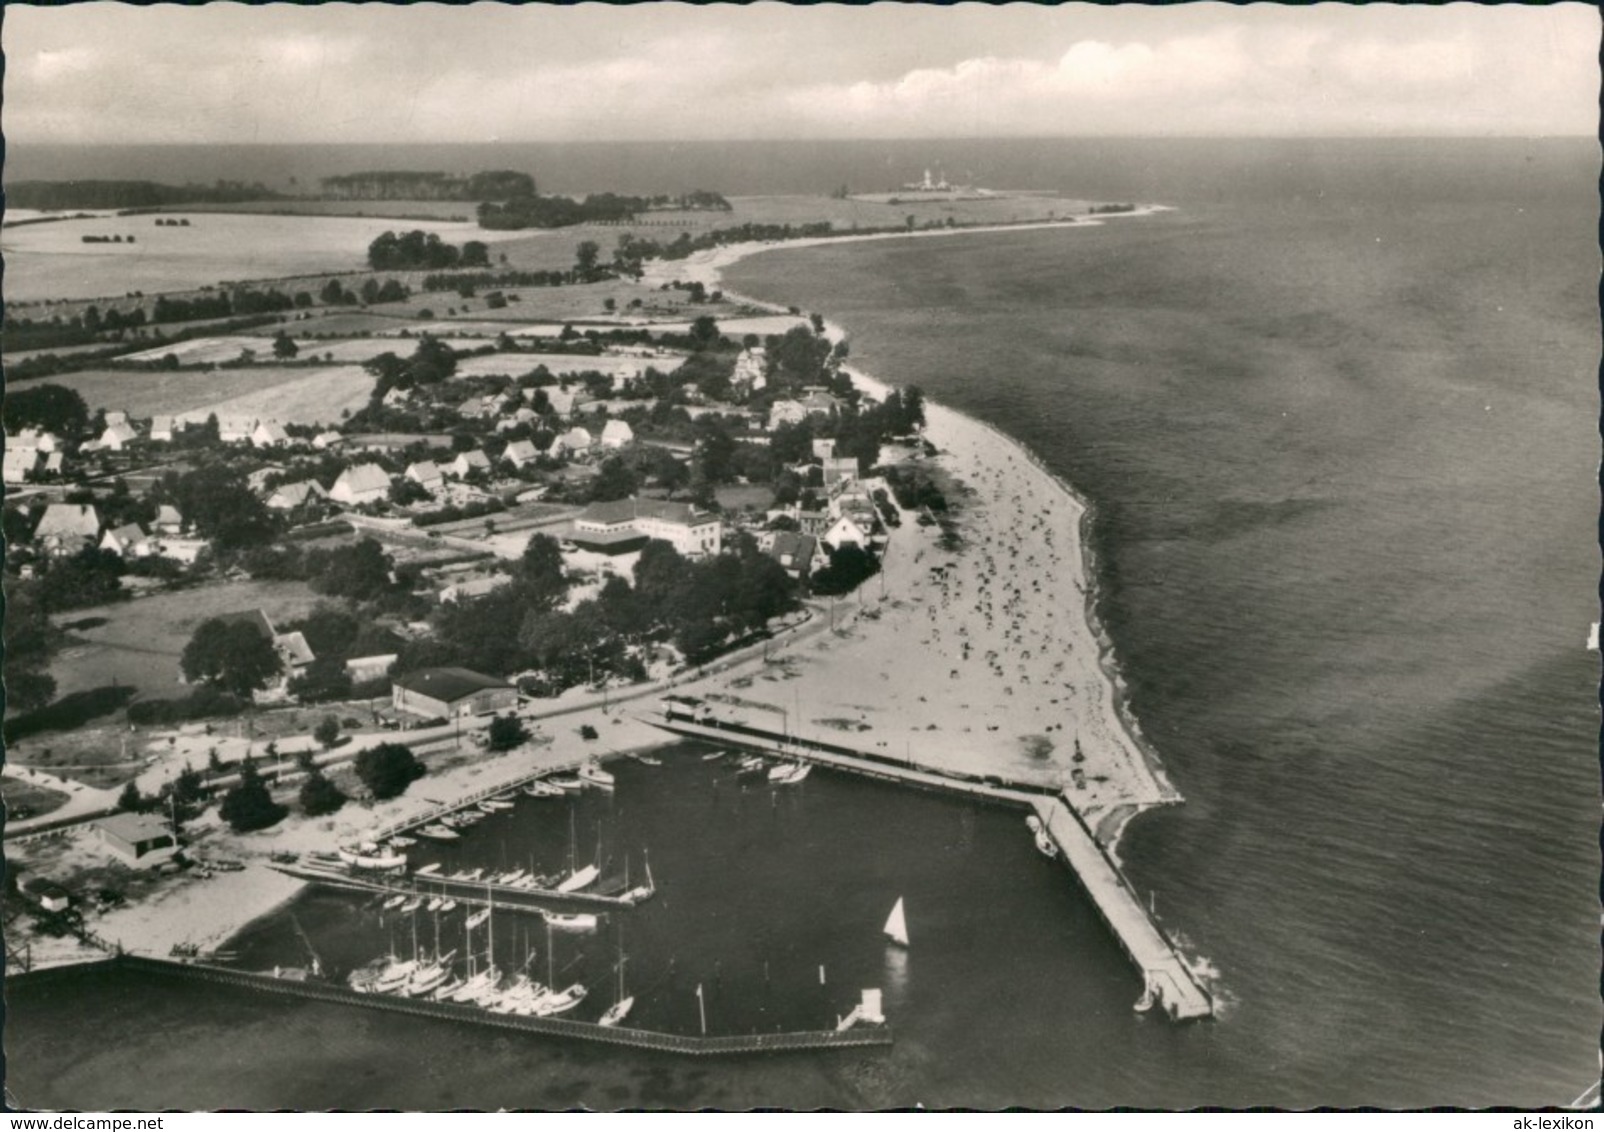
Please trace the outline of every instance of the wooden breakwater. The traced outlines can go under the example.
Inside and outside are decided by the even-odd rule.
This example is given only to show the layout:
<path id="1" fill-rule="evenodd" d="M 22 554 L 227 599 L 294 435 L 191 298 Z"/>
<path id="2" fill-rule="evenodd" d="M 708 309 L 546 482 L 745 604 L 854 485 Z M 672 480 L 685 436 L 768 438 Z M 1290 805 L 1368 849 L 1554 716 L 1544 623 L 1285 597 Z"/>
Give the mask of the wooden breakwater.
<path id="1" fill-rule="evenodd" d="M 617 1027 L 554 1017 L 543 1018 L 499 1013 L 470 1005 L 390 995 L 360 993 L 341 985 L 317 980 L 280 977 L 207 964 L 124 954 L 104 960 L 12 977 L 12 981 L 38 982 L 84 972 L 118 969 L 335 1004 L 490 1027 L 548 1037 L 572 1039 L 620 1047 L 692 1056 L 712 1056 L 891 1046 L 893 1038 L 889 1025 L 862 1026 L 843 1031 L 805 1031 L 699 1036 Z"/>
<path id="2" fill-rule="evenodd" d="M 784 735 L 717 717 L 709 706 L 695 709 L 695 718 L 683 718 L 691 713 L 672 704 L 667 712 L 642 719 L 671 732 L 841 770 L 862 776 L 991 801 L 1035 811 L 1111 932 L 1141 974 L 1154 1005 L 1175 1021 L 1209 1018 L 1215 1013 L 1212 996 L 1184 961 L 1172 940 L 1161 930 L 1137 896 L 1133 887 L 1060 790 L 1040 784 L 1011 781 L 995 776 L 956 774 L 902 763 L 878 753 L 857 751 L 844 745 Z"/>

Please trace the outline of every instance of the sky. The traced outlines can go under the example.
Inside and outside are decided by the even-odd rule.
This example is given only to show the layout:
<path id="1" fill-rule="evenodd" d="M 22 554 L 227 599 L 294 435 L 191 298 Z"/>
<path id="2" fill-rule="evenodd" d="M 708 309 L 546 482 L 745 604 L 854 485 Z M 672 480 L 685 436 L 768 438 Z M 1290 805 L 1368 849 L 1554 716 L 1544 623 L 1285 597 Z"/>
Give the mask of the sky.
<path id="1" fill-rule="evenodd" d="M 1590 4 L 1518 5 L 989 5 L 579 4 L 207 4 L 138 6 L 97 2 L 46 7 L 6 3 L 0 37 L 7 58 L 0 126 L 17 143 L 339 143 L 1032 136 L 1595 135 L 1598 119 L 1600 15 Z"/>

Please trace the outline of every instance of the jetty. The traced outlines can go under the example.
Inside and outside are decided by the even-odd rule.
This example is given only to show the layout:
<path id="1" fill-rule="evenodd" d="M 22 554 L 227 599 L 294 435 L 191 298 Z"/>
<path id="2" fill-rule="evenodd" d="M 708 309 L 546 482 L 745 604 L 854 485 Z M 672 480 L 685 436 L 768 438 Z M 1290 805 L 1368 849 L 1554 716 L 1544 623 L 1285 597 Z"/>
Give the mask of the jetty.
<path id="1" fill-rule="evenodd" d="M 1100 916 L 1144 979 L 1144 996 L 1174 1022 L 1214 1017 L 1213 997 L 1188 966 L 1178 948 L 1157 923 L 1115 861 L 1098 842 L 1063 791 L 1042 784 L 1016 781 L 993 775 L 973 775 L 936 770 L 838 744 L 783 734 L 719 716 L 712 703 L 664 700 L 661 715 L 641 717 L 645 721 L 670 732 L 890 782 L 990 801 L 1034 812 L 1097 909 Z"/>
<path id="2" fill-rule="evenodd" d="M 464 880 L 447 874 L 389 874 L 317 859 L 303 858 L 294 862 L 272 861 L 269 867 L 300 880 L 349 890 L 376 894 L 447 898 L 470 907 L 494 907 L 499 911 L 538 913 L 557 903 L 595 908 L 624 910 L 638 906 L 646 897 L 635 898 L 594 891 L 563 892 L 553 889 Z M 610 887 L 620 889 L 622 884 L 614 880 Z"/>
<path id="3" fill-rule="evenodd" d="M 122 970 L 226 986 L 308 1000 L 313 1000 L 559 1038 L 574 1039 L 615 1046 L 691 1056 L 737 1055 L 888 1046 L 894 1041 L 889 1025 L 863 1025 L 844 1030 L 781 1032 L 699 1036 L 617 1027 L 560 1018 L 504 1014 L 469 1005 L 390 995 L 359 993 L 341 985 L 312 979 L 275 976 L 196 962 L 183 962 L 121 953 L 103 960 L 9 976 L 8 982 L 47 980 L 90 970 Z"/>

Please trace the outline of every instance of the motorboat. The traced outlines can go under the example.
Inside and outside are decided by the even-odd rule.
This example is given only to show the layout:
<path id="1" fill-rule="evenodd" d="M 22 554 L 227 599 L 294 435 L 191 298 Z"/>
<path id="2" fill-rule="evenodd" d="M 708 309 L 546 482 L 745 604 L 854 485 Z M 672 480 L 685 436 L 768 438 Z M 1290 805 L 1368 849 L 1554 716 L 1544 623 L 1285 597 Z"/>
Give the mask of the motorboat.
<path id="1" fill-rule="evenodd" d="M 577 792 L 583 789 L 585 783 L 579 777 L 571 775 L 556 776 L 546 780 L 549 784 L 558 788 L 565 792 Z"/>
<path id="2" fill-rule="evenodd" d="M 539 779 L 526 785 L 523 792 L 527 796 L 540 798 L 561 797 L 564 793 L 563 789 L 548 782 Z"/>
<path id="3" fill-rule="evenodd" d="M 422 827 L 417 831 L 420 836 L 443 841 L 455 841 L 461 839 L 458 832 L 441 824 L 436 823 Z"/>
<path id="4" fill-rule="evenodd" d="M 399 848 L 409 848 L 415 846 L 417 843 L 415 839 L 402 835 L 398 835 L 389 839 L 389 844 L 394 847 Z"/>
<path id="5" fill-rule="evenodd" d="M 662 760 L 656 757 L 650 755 L 637 753 L 634 757 L 637 762 L 648 766 L 659 767 L 663 765 Z"/>
<path id="6" fill-rule="evenodd" d="M 616 784 L 615 776 L 605 770 L 597 763 L 588 763 L 578 771 L 578 775 L 581 780 L 591 785 L 608 790 L 615 788 Z"/>
<path id="7" fill-rule="evenodd" d="M 545 922 L 556 930 L 586 932 L 595 930 L 599 922 L 597 915 L 585 913 L 558 913 L 547 911 L 541 911 Z"/>
<path id="8" fill-rule="evenodd" d="M 483 813 L 490 814 L 512 809 L 514 804 L 512 802 L 489 799 L 478 802 L 477 807 Z"/>
<path id="9" fill-rule="evenodd" d="M 337 855 L 341 861 L 348 865 L 359 868 L 388 871 L 404 868 L 407 862 L 405 855 L 380 849 L 376 845 L 369 850 L 340 848 Z"/>
<path id="10" fill-rule="evenodd" d="M 1050 859 L 1058 857 L 1058 848 L 1046 826 L 1036 814 L 1027 815 L 1026 823 L 1032 834 L 1036 848 L 1041 854 Z"/>

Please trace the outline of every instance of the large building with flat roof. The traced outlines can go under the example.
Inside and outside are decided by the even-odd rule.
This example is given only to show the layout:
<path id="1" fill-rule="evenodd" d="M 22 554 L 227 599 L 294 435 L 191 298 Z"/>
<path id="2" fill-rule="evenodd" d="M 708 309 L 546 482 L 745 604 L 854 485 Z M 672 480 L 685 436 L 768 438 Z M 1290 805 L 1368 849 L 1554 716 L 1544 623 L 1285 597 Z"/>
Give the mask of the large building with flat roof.
<path id="1" fill-rule="evenodd" d="M 94 835 L 103 848 L 113 856 L 134 867 L 150 867 L 170 861 L 178 853 L 179 845 L 167 821 L 150 815 L 118 813 L 98 820 L 94 827 Z"/>
<path id="2" fill-rule="evenodd" d="M 392 702 L 395 710 L 422 717 L 455 719 L 513 709 L 517 704 L 517 690 L 502 680 L 463 668 L 447 667 L 421 669 L 394 677 L 392 681 Z"/>
<path id="3" fill-rule="evenodd" d="M 667 541 L 686 558 L 720 554 L 722 543 L 722 521 L 716 514 L 702 511 L 687 503 L 640 499 L 626 499 L 592 504 L 574 520 L 570 540 L 582 548 L 610 554 L 617 554 L 638 549 L 651 539 Z"/>

